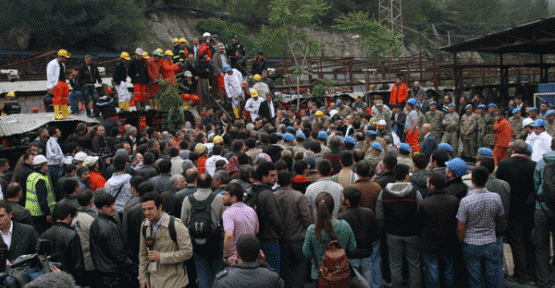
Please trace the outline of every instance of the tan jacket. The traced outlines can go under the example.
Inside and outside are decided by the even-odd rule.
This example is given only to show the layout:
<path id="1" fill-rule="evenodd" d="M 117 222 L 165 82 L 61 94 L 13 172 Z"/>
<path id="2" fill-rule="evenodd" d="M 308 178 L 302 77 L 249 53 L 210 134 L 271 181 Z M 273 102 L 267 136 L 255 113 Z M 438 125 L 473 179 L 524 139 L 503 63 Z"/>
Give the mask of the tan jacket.
<path id="1" fill-rule="evenodd" d="M 183 265 L 183 261 L 190 259 L 193 254 L 193 249 L 189 233 L 187 229 L 177 217 L 175 220 L 175 228 L 178 245 L 172 241 L 168 227 L 170 218 L 168 214 L 164 212 L 162 217 L 162 221 L 160 227 L 154 237 L 155 239 L 154 250 L 160 252 L 160 260 L 156 262 L 156 272 L 150 272 L 149 266 L 152 265 L 148 259 L 148 255 L 142 230 L 143 226 L 149 227 L 152 223 L 146 218 L 141 225 L 139 259 L 139 276 L 138 278 L 140 283 L 149 282 L 151 288 L 159 288 L 172 287 L 179 288 L 187 286 L 189 282 L 186 271 Z M 151 229 L 147 227 L 146 232 L 147 237 L 151 235 Z"/>

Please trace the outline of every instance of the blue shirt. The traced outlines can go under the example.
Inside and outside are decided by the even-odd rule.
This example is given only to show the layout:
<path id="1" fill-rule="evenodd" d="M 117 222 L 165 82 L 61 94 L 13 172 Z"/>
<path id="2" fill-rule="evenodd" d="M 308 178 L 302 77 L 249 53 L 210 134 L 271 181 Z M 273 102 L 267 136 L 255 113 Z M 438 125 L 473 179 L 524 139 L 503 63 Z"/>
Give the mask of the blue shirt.
<path id="1" fill-rule="evenodd" d="M 495 220 L 496 218 L 504 215 L 502 200 L 499 194 L 490 192 L 486 189 L 475 189 L 469 191 L 467 195 L 461 200 L 458 212 L 456 217 L 458 221 L 465 223 L 465 233 L 464 242 L 468 244 L 480 246 L 496 242 L 496 237 L 495 230 L 496 224 Z"/>

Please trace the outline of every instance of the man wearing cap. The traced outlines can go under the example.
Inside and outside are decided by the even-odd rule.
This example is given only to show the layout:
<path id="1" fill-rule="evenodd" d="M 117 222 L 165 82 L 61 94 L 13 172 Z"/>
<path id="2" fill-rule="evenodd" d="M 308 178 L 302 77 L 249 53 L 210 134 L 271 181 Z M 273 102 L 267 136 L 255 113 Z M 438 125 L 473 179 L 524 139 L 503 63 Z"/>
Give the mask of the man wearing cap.
<path id="1" fill-rule="evenodd" d="M 528 117 L 532 119 L 532 120 L 536 120 L 539 119 L 538 116 L 538 109 L 536 107 L 532 107 L 529 109 L 529 113 Z"/>
<path id="2" fill-rule="evenodd" d="M 452 160 L 445 162 L 446 167 L 445 171 L 448 180 L 445 187 L 445 192 L 456 197 L 460 200 L 467 195 L 468 187 L 464 184 L 462 180 L 462 176 L 467 172 L 467 164 L 461 159 L 455 156 Z"/>
<path id="3" fill-rule="evenodd" d="M 419 148 L 418 137 L 419 132 L 418 127 L 418 113 L 415 106 L 418 105 L 416 99 L 409 99 L 407 102 L 405 107 L 407 111 L 407 116 L 405 122 L 404 131 L 406 136 L 405 138 L 405 142 L 410 145 L 411 149 L 417 154 L 420 150 Z"/>
<path id="4" fill-rule="evenodd" d="M 512 115 L 508 120 L 511 125 L 513 129 L 513 133 L 512 140 L 519 139 L 527 133 L 524 130 L 523 123 L 523 119 L 521 116 L 521 112 L 520 108 L 516 108 L 512 110 Z"/>
<path id="5" fill-rule="evenodd" d="M 426 117 L 427 123 L 431 124 L 432 129 L 431 132 L 435 139 L 441 140 L 443 133 L 443 127 L 441 123 L 442 123 L 444 116 L 444 115 L 441 111 L 437 110 L 438 105 L 436 101 L 432 101 L 429 105 L 429 110 L 430 111 L 426 112 Z"/>
<path id="6" fill-rule="evenodd" d="M 7 100 L 4 104 L 2 111 L 2 113 L 8 115 L 21 113 L 21 106 L 15 98 L 15 93 L 13 92 L 8 92 L 6 95 Z"/>
<path id="7" fill-rule="evenodd" d="M 237 61 L 236 56 L 236 51 L 239 50 L 242 52 L 242 55 L 245 55 L 245 48 L 238 40 L 238 36 L 233 34 L 232 39 L 232 44 L 228 46 L 227 53 L 229 54 L 227 54 L 230 59 L 230 64 L 231 66 L 235 65 L 236 61 Z"/>
<path id="8" fill-rule="evenodd" d="M 37 155 L 33 161 L 33 166 L 34 172 L 29 175 L 26 181 L 26 195 L 25 208 L 29 210 L 33 219 L 34 224 L 39 233 L 46 231 L 50 226 L 52 222 L 52 214 L 56 205 L 54 189 L 48 176 L 48 160 L 42 155 Z"/>
<path id="9" fill-rule="evenodd" d="M 546 126 L 545 129 L 548 134 L 553 137 L 555 137 L 555 112 L 552 110 L 548 110 L 545 115 Z"/>
<path id="10" fill-rule="evenodd" d="M 367 152 L 364 159 L 369 163 L 370 167 L 374 170 L 380 161 L 382 161 L 385 154 L 386 153 L 382 153 L 383 149 L 381 145 L 377 142 L 372 142 Z"/>
<path id="11" fill-rule="evenodd" d="M 182 40 L 186 43 L 185 39 L 183 37 L 182 39 L 174 38 L 173 41 L 172 40 L 174 46 L 172 51 L 174 56 L 172 59 L 173 63 L 177 64 L 179 63 L 183 63 L 187 54 L 185 51 L 185 50 L 180 43 L 181 39 Z"/>
<path id="12" fill-rule="evenodd" d="M 445 131 L 441 142 L 449 143 L 457 155 L 458 151 L 458 134 L 460 118 L 458 113 L 456 113 L 456 105 L 452 103 L 448 105 L 449 112 L 444 117 L 442 124 Z"/>
<path id="13" fill-rule="evenodd" d="M 422 129 L 422 127 L 427 121 L 425 114 L 423 113 L 421 109 L 422 107 L 420 103 L 418 103 L 415 107 L 416 110 L 418 114 L 418 118 L 417 125 L 419 131 L 423 130 Z M 418 138 L 418 142 L 421 143 L 422 143 L 424 135 L 421 133 L 419 133 Z M 427 102 L 426 105 L 427 106 L 428 106 Z"/>
<path id="14" fill-rule="evenodd" d="M 389 108 L 389 107 L 385 106 L 382 100 L 376 100 L 374 105 L 371 110 L 372 114 L 372 117 L 374 117 L 378 120 L 383 120 L 387 121 L 388 125 L 388 127 L 391 120 L 392 112 Z"/>
<path id="15" fill-rule="evenodd" d="M 100 172 L 100 169 L 98 161 L 99 157 L 95 156 L 87 156 L 84 162 L 84 166 L 88 167 L 90 173 L 88 187 L 93 191 L 97 190 L 99 188 L 104 188 L 106 181 L 105 179 Z"/>
<path id="16" fill-rule="evenodd" d="M 225 45 L 222 43 L 218 43 L 214 45 L 217 50 L 214 56 L 212 64 L 213 70 L 213 75 L 216 79 L 217 83 L 219 87 L 212 87 L 217 89 L 212 90 L 218 93 L 226 92 L 225 91 L 224 76 L 223 67 L 229 64 L 228 63 L 227 56 L 225 50 Z"/>
<path id="17" fill-rule="evenodd" d="M 224 77 L 225 89 L 228 98 L 231 99 L 234 114 L 237 119 L 241 118 L 240 117 L 239 113 L 241 102 L 245 98 L 243 89 L 241 85 L 243 76 L 237 69 L 232 69 L 229 65 L 223 66 L 223 72 L 226 73 Z"/>
<path id="18" fill-rule="evenodd" d="M 255 83 L 252 88 L 253 89 L 257 91 L 258 91 L 259 95 L 265 95 L 268 93 L 270 93 L 270 89 L 268 85 L 260 80 L 262 80 L 262 79 L 261 75 L 257 74 L 256 73 L 253 77 L 253 79 L 255 82 Z"/>
<path id="19" fill-rule="evenodd" d="M 390 104 L 394 105 L 399 103 L 400 104 L 405 104 L 403 103 L 407 100 L 408 94 L 408 89 L 406 84 L 402 82 L 402 75 L 398 74 L 396 78 L 396 82 L 393 85 L 391 89 L 390 98 Z"/>
<path id="20" fill-rule="evenodd" d="M 148 97 L 151 110 L 152 109 L 157 109 L 156 101 L 154 99 L 154 95 L 160 90 L 160 86 L 158 82 L 161 78 L 162 65 L 162 61 L 161 59 L 162 55 L 161 51 L 157 49 L 153 52 L 153 56 L 148 59 L 146 63 L 147 67 L 147 73 L 149 80 L 149 97 Z"/>
<path id="21" fill-rule="evenodd" d="M 85 58 L 84 63 L 79 69 L 78 82 L 84 84 L 83 91 L 83 98 L 87 115 L 87 116 L 91 116 L 91 111 L 88 103 L 92 100 L 94 115 L 98 116 L 98 112 L 96 106 L 97 94 L 95 86 L 97 80 L 99 84 L 102 84 L 102 80 L 98 68 L 93 63 L 91 55 L 86 55 Z M 77 112 L 76 110 L 71 112 Z"/>
<path id="22" fill-rule="evenodd" d="M 255 121 L 255 119 L 259 118 L 259 112 L 260 106 L 264 101 L 262 97 L 259 97 L 259 93 L 257 89 L 252 89 L 250 93 L 251 97 L 246 102 L 245 107 L 244 109 L 250 113 L 251 120 Z"/>
<path id="23" fill-rule="evenodd" d="M 121 60 L 116 66 L 113 76 L 113 80 L 114 86 L 118 94 L 119 108 L 123 111 L 129 111 L 129 103 L 131 100 L 131 95 L 128 90 L 127 83 L 127 65 L 131 59 L 127 52 L 122 52 L 120 56 Z"/>
<path id="24" fill-rule="evenodd" d="M 350 107 L 344 104 L 342 100 L 338 99 L 340 100 L 337 100 L 336 105 L 337 115 L 344 118 L 345 117 L 352 114 L 352 111 Z"/>
<path id="25" fill-rule="evenodd" d="M 485 129 L 486 121 L 485 123 L 486 106 L 482 104 L 481 104 L 477 106 L 476 112 L 477 126 L 476 130 L 477 138 L 477 147 L 483 147 L 484 145 Z"/>
<path id="26" fill-rule="evenodd" d="M 534 129 L 534 132 L 527 138 L 526 143 L 532 147 L 532 155 L 531 159 L 536 162 L 542 159 L 543 154 L 551 151 L 551 144 L 552 138 L 545 130 L 545 122 L 543 119 L 539 119 L 534 121 L 535 122 L 531 125 Z"/>
<path id="27" fill-rule="evenodd" d="M 460 131 L 461 139 L 463 146 L 463 150 L 462 157 L 468 159 L 472 159 L 476 150 L 476 136 L 477 120 L 476 116 L 473 112 L 473 108 L 471 104 L 467 104 L 465 108 L 465 114 L 461 117 L 460 124 Z"/>
<path id="28" fill-rule="evenodd" d="M 128 75 L 131 79 L 131 83 L 133 84 L 135 106 L 138 112 L 146 109 L 146 105 L 147 97 L 146 93 L 148 81 L 146 58 L 144 56 L 144 51 L 140 48 L 135 49 L 135 54 L 133 58 L 129 63 L 128 68 Z"/>
<path id="29" fill-rule="evenodd" d="M 484 135 L 484 146 L 489 147 L 493 149 L 494 147 L 495 131 L 493 127 L 495 123 L 495 119 L 497 115 L 497 108 L 496 104 L 492 103 L 490 103 L 487 107 L 488 110 L 484 117 L 485 124 Z"/>
<path id="30" fill-rule="evenodd" d="M 397 164 L 404 164 L 408 166 L 411 173 L 414 172 L 414 164 L 410 156 L 408 156 L 412 153 L 411 148 L 408 144 L 404 143 L 401 143 L 399 147 L 399 154 L 397 157 Z"/>
<path id="31" fill-rule="evenodd" d="M 366 102 L 364 102 L 361 96 L 357 96 L 355 99 L 355 101 L 352 105 L 352 109 L 353 111 L 367 113 L 367 110 L 368 106 Z"/>
<path id="32" fill-rule="evenodd" d="M 170 84 L 177 88 L 176 84 L 177 78 L 176 80 L 175 74 L 180 72 L 181 71 L 182 71 L 183 66 L 183 62 L 177 62 L 177 64 L 174 63 L 172 59 L 173 59 L 174 55 L 172 51 L 171 50 L 167 50 L 164 52 L 165 60 L 163 60 L 162 69 L 162 77 L 166 80 L 167 84 Z"/>
<path id="33" fill-rule="evenodd" d="M 57 52 L 57 57 L 49 62 L 47 66 L 47 93 L 54 96 L 52 104 L 54 108 L 55 118 L 56 120 L 60 120 L 69 117 L 68 106 L 69 85 L 66 83 L 65 72 L 65 62 L 71 56 L 66 50 L 62 49 Z"/>
<path id="34" fill-rule="evenodd" d="M 513 130 L 510 123 L 506 118 L 504 113 L 500 113 L 500 114 L 496 116 L 494 125 L 495 135 L 494 143 L 495 147 L 493 151 L 495 164 L 497 167 L 499 162 L 508 159 L 507 153 L 507 149 L 510 147 L 509 144 L 512 140 Z"/>

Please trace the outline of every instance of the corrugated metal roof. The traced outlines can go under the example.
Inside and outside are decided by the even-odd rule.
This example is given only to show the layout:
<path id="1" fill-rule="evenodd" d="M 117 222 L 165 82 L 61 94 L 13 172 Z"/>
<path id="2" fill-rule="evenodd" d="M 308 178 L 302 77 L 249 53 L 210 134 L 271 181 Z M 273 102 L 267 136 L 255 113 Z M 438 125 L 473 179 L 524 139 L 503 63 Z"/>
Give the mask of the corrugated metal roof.
<path id="1" fill-rule="evenodd" d="M 88 117 L 84 114 L 72 115 L 68 118 L 61 120 L 54 120 L 54 113 L 37 113 L 35 114 L 14 114 L 6 116 L 0 116 L 0 137 L 4 137 L 23 133 L 31 131 L 51 122 L 68 121 L 77 121 L 89 123 L 100 123 L 97 119 Z"/>

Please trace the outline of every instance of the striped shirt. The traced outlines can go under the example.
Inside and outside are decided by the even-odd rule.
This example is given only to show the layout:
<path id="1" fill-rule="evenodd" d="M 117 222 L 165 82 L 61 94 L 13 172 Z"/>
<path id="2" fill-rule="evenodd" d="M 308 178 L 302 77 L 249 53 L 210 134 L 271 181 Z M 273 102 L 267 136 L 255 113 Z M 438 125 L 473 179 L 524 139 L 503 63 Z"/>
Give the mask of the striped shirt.
<path id="1" fill-rule="evenodd" d="M 496 242 L 496 235 L 495 231 L 496 223 L 496 217 L 504 216 L 503 204 L 499 194 L 490 192 L 486 189 L 475 189 L 470 191 L 469 191 L 466 197 L 462 198 L 456 218 L 460 222 L 465 223 L 466 228 L 464 242 L 468 244 L 480 246 Z"/>

